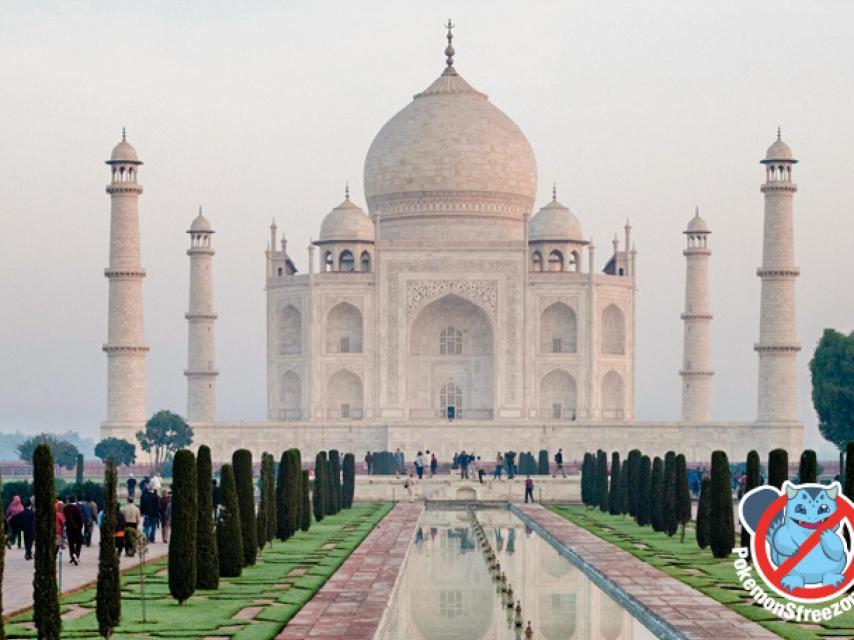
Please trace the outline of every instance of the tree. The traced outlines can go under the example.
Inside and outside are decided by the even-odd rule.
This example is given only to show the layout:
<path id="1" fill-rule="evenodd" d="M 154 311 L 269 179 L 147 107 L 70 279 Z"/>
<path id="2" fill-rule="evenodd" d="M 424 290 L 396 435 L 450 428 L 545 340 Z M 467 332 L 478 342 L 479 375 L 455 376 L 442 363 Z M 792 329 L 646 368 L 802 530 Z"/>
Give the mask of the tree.
<path id="1" fill-rule="evenodd" d="M 60 616 L 57 588 L 56 563 L 56 542 L 54 462 L 50 447 L 47 443 L 39 443 L 34 450 L 32 461 L 33 465 L 36 530 L 35 543 L 33 590 L 34 607 L 33 618 L 40 640 L 59 640 L 61 633 L 62 622 Z"/>
<path id="2" fill-rule="evenodd" d="M 630 482 L 629 463 L 628 458 L 622 461 L 622 466 L 620 474 L 620 494 L 621 498 L 620 509 L 620 513 L 624 515 L 628 514 L 630 509 Z"/>
<path id="3" fill-rule="evenodd" d="M 682 454 L 678 454 L 675 459 L 674 484 L 675 482 L 675 515 L 677 524 L 681 526 L 680 542 L 684 544 L 686 525 L 691 519 L 692 502 L 688 479 L 686 457 Z"/>
<path id="4" fill-rule="evenodd" d="M 678 521 L 676 509 L 676 469 L 675 462 L 676 456 L 674 451 L 669 451 L 665 454 L 663 481 L 664 485 L 662 507 L 662 522 L 663 530 L 668 536 L 672 536 L 676 531 L 678 527 Z"/>
<path id="5" fill-rule="evenodd" d="M 760 482 L 760 460 L 759 455 L 755 450 L 751 450 L 747 455 L 745 477 L 745 493 L 759 486 Z M 740 526 L 740 542 L 742 547 L 750 549 L 750 541 L 751 537 L 746 527 Z"/>
<path id="6" fill-rule="evenodd" d="M 288 539 L 287 514 L 286 499 L 285 495 L 287 479 L 287 469 L 289 462 L 289 454 L 286 450 L 281 456 L 277 475 L 276 488 L 276 536 L 283 541 Z"/>
<path id="7" fill-rule="evenodd" d="M 219 573 L 221 577 L 238 577 L 242 574 L 243 558 L 241 523 L 233 467 L 229 464 L 224 464 L 220 472 L 220 510 L 216 533 L 219 563 Z"/>
<path id="8" fill-rule="evenodd" d="M 799 483 L 817 483 L 817 466 L 816 451 L 808 449 L 803 451 L 800 459 L 799 472 Z"/>
<path id="9" fill-rule="evenodd" d="M 347 509 L 352 508 L 354 496 L 355 484 L 355 461 L 353 453 L 348 453 L 344 455 L 343 464 L 342 508 Z"/>
<path id="10" fill-rule="evenodd" d="M 606 452 L 598 449 L 596 461 L 596 480 L 597 504 L 600 510 L 604 512 L 608 511 L 608 481 L 607 456 Z"/>
<path id="11" fill-rule="evenodd" d="M 301 522 L 302 500 L 301 490 L 302 486 L 301 469 L 302 465 L 301 460 L 301 455 L 299 449 L 293 448 L 289 450 L 289 457 L 286 480 L 286 491 L 285 498 L 288 528 L 289 536 L 293 536 L 300 527 Z"/>
<path id="12" fill-rule="evenodd" d="M 302 507 L 300 511 L 301 519 L 301 531 L 309 531 L 311 524 L 312 512 L 309 491 L 310 483 L 309 478 L 309 474 L 307 470 L 303 470 L 301 473 L 302 480 L 301 487 L 301 491 Z"/>
<path id="13" fill-rule="evenodd" d="M 266 538 L 267 522 L 269 515 L 269 510 L 268 501 L 265 488 L 267 468 L 267 453 L 262 451 L 260 469 L 260 474 L 258 478 L 258 486 L 260 498 L 256 515 L 256 538 L 259 549 L 263 549 L 267 541 Z"/>
<path id="14" fill-rule="evenodd" d="M 275 460 L 272 453 L 266 454 L 267 460 L 267 472 L 264 487 L 267 497 L 267 525 L 265 535 L 265 540 L 270 543 L 274 540 L 276 533 L 277 511 L 275 473 Z"/>
<path id="15" fill-rule="evenodd" d="M 212 465 L 210 448 L 202 444 L 197 451 L 196 466 L 197 516 L 196 525 L 196 587 L 200 589 L 217 589 L 219 585 L 219 560 L 213 520 L 212 477 Z"/>
<path id="16" fill-rule="evenodd" d="M 665 482 L 664 460 L 659 457 L 655 457 L 652 464 L 650 484 L 650 522 L 653 529 L 661 532 L 665 531 L 664 504 Z"/>
<path id="17" fill-rule="evenodd" d="M 327 463 L 326 456 L 326 452 L 321 451 L 316 455 L 315 466 L 315 473 L 313 493 L 313 508 L 314 518 L 316 522 L 321 522 L 327 513 L 326 509 L 328 501 L 327 495 L 328 485 L 326 478 L 326 469 Z"/>
<path id="18" fill-rule="evenodd" d="M 84 480 L 84 457 L 82 453 L 78 453 L 76 463 L 76 483 L 79 488 L 83 486 Z"/>
<path id="19" fill-rule="evenodd" d="M 0 525 L 0 640 L 5 640 L 5 630 L 2 615 L 2 584 L 5 567 L 5 554 L 7 539 L 6 528 Z M 0 479 L 0 495 L 2 495 L 2 479 Z"/>
<path id="20" fill-rule="evenodd" d="M 252 478 L 252 456 L 250 451 L 246 449 L 239 449 L 233 453 L 232 459 L 240 518 L 243 549 L 243 566 L 255 565 L 258 547 L 253 483 Z"/>
<path id="21" fill-rule="evenodd" d="M 595 473 L 595 462 L 592 454 L 588 452 L 584 454 L 581 472 L 581 495 L 582 503 L 588 506 L 594 506 L 595 502 L 593 484 Z"/>
<path id="22" fill-rule="evenodd" d="M 640 469 L 641 453 L 638 449 L 634 449 L 629 452 L 627 459 L 629 463 L 628 466 L 629 502 L 629 515 L 636 516 L 638 504 L 640 484 Z"/>
<path id="23" fill-rule="evenodd" d="M 611 463 L 610 490 L 608 500 L 609 513 L 612 515 L 618 515 L 622 512 L 621 481 L 620 473 L 621 469 L 619 452 L 612 452 Z"/>
<path id="24" fill-rule="evenodd" d="M 701 490 L 699 498 L 696 525 L 696 537 L 698 545 L 702 550 L 708 546 L 710 539 L 711 524 L 710 521 L 711 515 L 710 511 L 711 501 L 711 478 L 703 478 L 701 482 Z"/>
<path id="25" fill-rule="evenodd" d="M 836 445 L 840 451 L 840 471 L 843 467 L 842 452 L 849 441 L 854 440 L 854 331 L 847 336 L 832 329 L 825 329 L 809 365 L 812 381 L 812 399 L 819 421 L 819 429 L 824 438 Z"/>
<path id="26" fill-rule="evenodd" d="M 76 465 L 79 452 L 76 446 L 65 440 L 50 434 L 43 433 L 26 439 L 16 447 L 20 459 L 25 462 L 32 462 L 34 458 L 35 449 L 43 443 L 49 447 L 53 461 L 56 466 L 70 470 Z"/>
<path id="27" fill-rule="evenodd" d="M 638 485 L 636 489 L 636 513 L 635 517 L 638 525 L 645 526 L 650 524 L 651 516 L 651 502 L 650 498 L 651 488 L 651 462 L 648 456 L 642 455 L 638 463 Z"/>
<path id="28" fill-rule="evenodd" d="M 549 475 L 550 471 L 550 465 L 548 452 L 545 448 L 539 451 L 538 458 L 538 475 Z"/>
<path id="29" fill-rule="evenodd" d="M 786 451 L 782 449 L 775 449 L 769 452 L 768 477 L 768 484 L 780 490 L 784 481 L 788 480 L 788 455 Z"/>
<path id="30" fill-rule="evenodd" d="M 194 592 L 197 580 L 197 534 L 198 512 L 198 482 L 196 472 L 196 463 L 194 454 L 189 449 L 181 449 L 175 453 L 173 462 L 172 501 L 172 529 L 169 542 L 168 561 L 168 581 L 170 594 L 182 605 Z"/>
<path id="31" fill-rule="evenodd" d="M 107 638 L 112 634 L 112 630 L 119 624 L 121 613 L 121 588 L 119 570 L 119 561 L 115 546 L 115 533 L 117 522 L 117 503 L 116 499 L 117 479 L 116 464 L 114 460 L 107 458 L 104 479 L 105 488 L 103 510 L 100 532 L 98 570 L 96 593 L 96 614 L 100 636 Z"/>
<path id="32" fill-rule="evenodd" d="M 715 451 L 712 455 L 710 509 L 710 519 L 709 542 L 714 558 L 724 558 L 731 555 L 735 537 L 734 530 L 733 505 L 731 478 L 728 460 L 725 451 Z"/>
<path id="33" fill-rule="evenodd" d="M 142 450 L 150 455 L 155 468 L 159 473 L 166 464 L 169 458 L 182 448 L 187 447 L 192 443 L 193 433 L 192 429 L 181 416 L 166 410 L 156 412 L 146 423 L 144 431 L 137 432 L 136 437 Z"/>
<path id="34" fill-rule="evenodd" d="M 131 443 L 124 439 L 109 437 L 102 440 L 96 444 L 94 452 L 96 457 L 106 463 L 111 457 L 117 465 L 131 465 L 135 463 L 136 459 L 136 447 Z"/>
<path id="35" fill-rule="evenodd" d="M 340 463 L 340 455 L 337 450 L 333 449 L 328 452 L 328 465 L 329 473 L 328 478 L 330 482 L 330 489 L 329 493 L 330 499 L 330 514 L 335 514 L 339 512 L 341 508 L 342 500 L 341 472 Z"/>
<path id="36" fill-rule="evenodd" d="M 854 500 L 854 441 L 847 443 L 846 447 L 843 488 L 843 493 L 850 499 Z"/>

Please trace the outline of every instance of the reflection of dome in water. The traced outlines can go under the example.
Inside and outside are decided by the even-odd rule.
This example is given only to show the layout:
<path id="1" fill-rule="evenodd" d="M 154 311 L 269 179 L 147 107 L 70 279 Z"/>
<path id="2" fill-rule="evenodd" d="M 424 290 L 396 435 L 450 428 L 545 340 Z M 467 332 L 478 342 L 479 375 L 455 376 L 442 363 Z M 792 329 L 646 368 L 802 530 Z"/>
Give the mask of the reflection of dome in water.
<path id="1" fill-rule="evenodd" d="M 600 602 L 600 636 L 605 640 L 616 640 L 622 636 L 624 627 L 625 619 L 627 616 L 625 611 L 617 602 L 602 592 Z"/>
<path id="2" fill-rule="evenodd" d="M 473 585 L 469 582 L 457 581 L 452 585 L 413 589 L 409 593 L 409 610 L 411 614 L 412 622 L 422 637 L 432 640 L 456 640 L 462 636 L 468 640 L 488 639 L 491 626 L 495 595 L 489 582 L 484 585 Z M 426 586 L 436 584 L 425 576 L 423 584 Z"/>
<path id="3" fill-rule="evenodd" d="M 570 640 L 575 635 L 577 610 L 575 593 L 539 593 L 539 631 L 546 640 Z"/>

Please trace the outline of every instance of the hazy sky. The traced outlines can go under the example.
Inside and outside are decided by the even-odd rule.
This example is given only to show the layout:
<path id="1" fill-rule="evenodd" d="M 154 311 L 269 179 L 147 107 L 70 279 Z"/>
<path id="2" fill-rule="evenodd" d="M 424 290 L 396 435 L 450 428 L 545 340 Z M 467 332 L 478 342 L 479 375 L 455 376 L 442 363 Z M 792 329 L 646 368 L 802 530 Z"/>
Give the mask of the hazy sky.
<path id="1" fill-rule="evenodd" d="M 796 155 L 796 252 L 798 264 L 799 405 L 810 445 L 818 445 L 807 364 L 823 328 L 854 329 L 852 198 L 854 91 L 853 2 L 401 2 L 7 2 L 0 4 L 0 344 L 0 430 L 76 429 L 93 437 L 105 415 L 107 279 L 109 212 L 106 159 L 124 124 L 142 159 L 140 204 L 148 361 L 148 407 L 185 411 L 186 322 L 188 267 L 186 230 L 200 202 L 214 226 L 219 415 L 224 420 L 265 418 L 265 311 L 263 254 L 274 215 L 300 269 L 323 216 L 340 201 L 348 179 L 355 202 L 362 204 L 362 164 L 370 141 L 383 124 L 443 70 L 444 20 L 454 18 L 457 71 L 516 121 L 533 145 L 539 166 L 539 206 L 547 202 L 552 182 L 598 245 L 597 268 L 601 268 L 615 230 L 631 217 L 638 249 L 637 418 L 674 420 L 679 414 L 684 274 L 683 231 L 697 203 L 712 230 L 713 400 L 715 417 L 731 421 L 755 417 L 759 288 L 762 225 L 761 160 L 779 125 Z"/>

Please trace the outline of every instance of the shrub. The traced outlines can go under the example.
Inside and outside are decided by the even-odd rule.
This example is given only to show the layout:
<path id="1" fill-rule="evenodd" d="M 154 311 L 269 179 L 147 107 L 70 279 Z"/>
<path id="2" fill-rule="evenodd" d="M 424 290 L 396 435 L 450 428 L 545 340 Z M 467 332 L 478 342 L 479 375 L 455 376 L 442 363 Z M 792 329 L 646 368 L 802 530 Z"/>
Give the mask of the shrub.
<path id="1" fill-rule="evenodd" d="M 246 449 L 239 449 L 232 454 L 232 463 L 240 517 L 243 552 L 243 562 L 244 566 L 255 564 L 257 555 L 257 531 L 252 474 L 252 456 L 250 451 Z"/>
<path id="2" fill-rule="evenodd" d="M 597 504 L 600 510 L 604 512 L 608 511 L 608 480 L 607 457 L 606 451 L 598 450 L 596 461 L 596 478 Z"/>
<path id="3" fill-rule="evenodd" d="M 353 453 L 348 453 L 344 455 L 343 464 L 342 508 L 346 509 L 350 509 L 353 504 L 355 485 L 355 461 Z"/>
<path id="4" fill-rule="evenodd" d="M 302 506 L 301 487 L 302 483 L 301 472 L 301 455 L 299 449 L 293 448 L 287 451 L 288 456 L 287 460 L 285 490 L 285 502 L 288 537 L 292 536 L 301 526 L 301 514 Z"/>
<path id="5" fill-rule="evenodd" d="M 267 512 L 267 518 L 265 536 L 265 542 L 272 542 L 276 535 L 277 519 L 276 479 L 275 476 L 275 460 L 272 453 L 266 454 L 267 460 L 267 467 L 266 480 L 264 484 L 264 491 L 266 492 Z"/>
<path id="6" fill-rule="evenodd" d="M 550 471 L 549 455 L 547 449 L 540 449 L 538 456 L 538 468 L 537 473 L 540 475 L 549 475 Z"/>
<path id="7" fill-rule="evenodd" d="M 300 511 L 301 519 L 301 531 L 309 531 L 311 524 L 312 513 L 311 509 L 309 473 L 306 469 L 301 472 L 302 481 L 301 486 L 301 494 L 302 506 Z"/>
<path id="8" fill-rule="evenodd" d="M 212 465 L 210 448 L 205 445 L 200 445 L 196 461 L 197 512 L 197 522 L 196 559 L 197 573 L 196 586 L 200 589 L 217 589 L 219 584 L 219 563 L 213 518 L 212 479 Z"/>
<path id="9" fill-rule="evenodd" d="M 635 517 L 637 513 L 640 485 L 640 472 L 641 452 L 637 449 L 633 449 L 629 453 L 627 458 L 629 462 L 628 468 L 629 498 L 629 515 Z"/>
<path id="10" fill-rule="evenodd" d="M 198 489 L 195 456 L 189 449 L 181 449 L 175 453 L 173 462 L 172 499 L 172 529 L 169 542 L 168 567 L 168 578 L 169 590 L 172 597 L 182 604 L 192 595 L 195 589 L 197 576 L 197 567 L 196 563 L 197 551 Z"/>
<path id="11" fill-rule="evenodd" d="M 621 486 L 620 471 L 621 473 L 620 457 L 618 452 L 612 452 L 611 463 L 610 490 L 608 498 L 608 505 L 609 513 L 613 515 L 617 515 L 621 513 L 622 507 Z"/>
<path id="12" fill-rule="evenodd" d="M 318 522 L 322 521 L 326 514 L 326 509 L 328 501 L 327 495 L 328 485 L 326 478 L 326 453 L 322 451 L 316 455 L 315 466 L 315 474 L 313 492 L 313 512 L 315 521 Z"/>
<path id="13" fill-rule="evenodd" d="M 783 482 L 788 479 L 788 453 L 783 449 L 774 449 L 769 453 L 768 476 L 768 484 L 777 488 L 781 489 Z"/>
<path id="14" fill-rule="evenodd" d="M 760 482 L 760 459 L 758 454 L 755 450 L 751 450 L 747 455 L 746 466 L 746 474 L 745 493 L 759 486 Z M 745 548 L 749 549 L 751 536 L 746 527 L 741 526 L 740 538 L 741 546 Z"/>
<path id="15" fill-rule="evenodd" d="M 630 504 L 630 482 L 629 463 L 628 459 L 623 459 L 620 475 L 620 494 L 621 498 L 620 511 L 623 515 L 629 514 Z"/>
<path id="16" fill-rule="evenodd" d="M 637 500 L 635 517 L 639 526 L 646 526 L 650 524 L 651 516 L 651 502 L 650 498 L 651 490 L 651 462 L 649 457 L 644 455 L 640 457 L 638 464 L 638 485 L 636 488 L 636 496 Z"/>
<path id="17" fill-rule="evenodd" d="M 281 541 L 288 540 L 287 513 L 285 493 L 286 477 L 289 454 L 286 450 L 281 456 L 277 475 L 276 488 L 276 535 Z"/>
<path id="18" fill-rule="evenodd" d="M 730 470 L 726 453 L 722 451 L 715 451 L 712 455 L 710 506 L 710 520 L 709 543 L 715 558 L 725 558 L 731 554 L 734 543 L 734 530 L 733 507 Z"/>
<path id="19" fill-rule="evenodd" d="M 33 617 L 39 638 L 46 640 L 56 640 L 60 638 L 62 624 L 60 614 L 57 590 L 56 564 L 56 543 L 54 469 L 54 459 L 48 444 L 39 444 L 34 448 L 33 457 L 34 489 L 36 526 L 33 589 L 34 600 Z"/>
<path id="20" fill-rule="evenodd" d="M 800 459 L 799 474 L 799 483 L 817 483 L 817 466 L 816 451 L 808 449 L 803 451 Z"/>
<path id="21" fill-rule="evenodd" d="M 661 458 L 657 456 L 653 459 L 650 484 L 651 491 L 649 495 L 650 503 L 650 523 L 654 531 L 663 531 L 663 503 L 664 477 L 663 462 Z"/>
<path id="22" fill-rule="evenodd" d="M 710 520 L 711 490 L 711 480 L 708 478 L 703 478 L 701 482 L 701 489 L 699 498 L 696 525 L 696 536 L 698 545 L 701 549 L 705 549 L 708 545 L 710 540 L 710 531 L 711 527 Z"/>
<path id="23" fill-rule="evenodd" d="M 592 454 L 588 452 L 584 454 L 581 470 L 581 495 L 582 503 L 588 506 L 594 506 L 594 501 L 592 487 L 592 483 L 595 473 L 595 465 Z"/>
<path id="24" fill-rule="evenodd" d="M 329 473 L 327 477 L 329 482 L 330 514 L 336 514 L 341 510 L 342 497 L 340 455 L 337 450 L 333 449 L 328 452 L 328 465 Z"/>
<path id="25" fill-rule="evenodd" d="M 82 486 L 84 479 L 84 456 L 82 453 L 78 453 L 76 463 L 76 483 L 78 486 Z"/>
<path id="26" fill-rule="evenodd" d="M 219 574 L 223 577 L 238 577 L 242 574 L 243 560 L 241 521 L 233 469 L 231 465 L 225 463 L 220 470 L 220 502 L 219 517 L 216 532 L 219 562 Z"/>
<path id="27" fill-rule="evenodd" d="M 675 515 L 677 524 L 681 526 L 681 531 L 680 542 L 684 542 L 686 524 L 691 521 L 692 509 L 692 503 L 690 490 L 688 482 L 687 465 L 684 454 L 678 454 L 675 459 L 675 470 L 674 474 L 675 492 Z"/>
<path id="28" fill-rule="evenodd" d="M 662 524 L 663 530 L 668 536 L 672 536 L 676 532 L 678 525 L 678 521 L 676 509 L 676 470 L 675 463 L 676 455 L 672 450 L 666 453 L 664 461 L 662 513 Z"/>
<path id="29" fill-rule="evenodd" d="M 117 521 L 117 508 L 116 495 L 117 475 L 115 462 L 110 457 L 106 464 L 104 479 L 104 499 L 102 520 L 100 530 L 98 570 L 96 593 L 96 615 L 100 636 L 109 637 L 120 621 L 121 609 L 121 589 L 119 571 L 119 561 L 115 546 L 115 533 Z"/>

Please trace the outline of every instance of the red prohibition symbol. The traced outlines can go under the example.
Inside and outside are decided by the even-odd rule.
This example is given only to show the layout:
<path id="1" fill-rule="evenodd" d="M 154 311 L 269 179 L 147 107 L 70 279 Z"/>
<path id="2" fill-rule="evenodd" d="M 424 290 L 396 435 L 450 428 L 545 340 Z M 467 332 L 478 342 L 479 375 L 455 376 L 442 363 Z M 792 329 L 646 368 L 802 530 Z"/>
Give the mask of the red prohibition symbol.
<path id="1" fill-rule="evenodd" d="M 757 524 L 756 530 L 751 542 L 751 549 L 759 572 L 767 583 L 779 594 L 792 599 L 804 602 L 816 602 L 826 600 L 843 593 L 854 580 L 854 562 L 850 561 L 843 574 L 845 579 L 837 586 L 823 585 L 816 587 L 799 587 L 790 592 L 782 587 L 781 581 L 820 541 L 821 534 L 826 530 L 831 530 L 845 519 L 850 530 L 854 520 L 854 506 L 840 493 L 836 499 L 837 510 L 829 517 L 807 538 L 794 555 L 786 559 L 780 566 L 775 568 L 771 562 L 768 554 L 767 533 L 776 516 L 784 510 L 787 501 L 785 493 L 777 498 L 765 511 Z"/>

